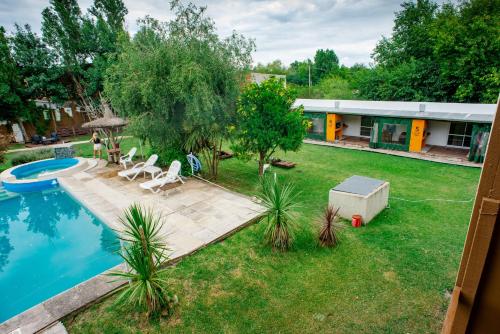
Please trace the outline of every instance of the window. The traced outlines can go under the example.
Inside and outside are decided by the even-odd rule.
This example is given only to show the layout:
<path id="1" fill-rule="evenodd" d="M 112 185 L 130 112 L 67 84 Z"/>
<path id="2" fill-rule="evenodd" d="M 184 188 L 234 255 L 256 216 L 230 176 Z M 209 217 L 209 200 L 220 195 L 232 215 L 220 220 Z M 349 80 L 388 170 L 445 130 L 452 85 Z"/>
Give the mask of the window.
<path id="1" fill-rule="evenodd" d="M 61 112 L 59 110 L 55 110 L 55 117 L 57 122 L 60 122 L 61 120 Z"/>
<path id="2" fill-rule="evenodd" d="M 308 132 L 312 134 L 323 134 L 325 130 L 324 129 L 324 119 L 320 118 L 313 118 L 311 119 L 312 125 L 309 129 Z"/>
<path id="3" fill-rule="evenodd" d="M 403 124 L 398 124 L 384 123 L 382 130 L 382 143 L 389 144 L 397 144 L 406 145 L 406 130 L 407 126 Z"/>
<path id="4" fill-rule="evenodd" d="M 450 127 L 448 138 L 447 145 L 451 146 L 466 147 L 470 147 L 472 130 L 472 124 L 464 122 L 451 122 Z"/>
<path id="5" fill-rule="evenodd" d="M 373 117 L 369 116 L 363 116 L 361 117 L 360 136 L 365 137 L 369 137 L 371 136 L 371 132 L 373 127 L 374 121 Z"/>

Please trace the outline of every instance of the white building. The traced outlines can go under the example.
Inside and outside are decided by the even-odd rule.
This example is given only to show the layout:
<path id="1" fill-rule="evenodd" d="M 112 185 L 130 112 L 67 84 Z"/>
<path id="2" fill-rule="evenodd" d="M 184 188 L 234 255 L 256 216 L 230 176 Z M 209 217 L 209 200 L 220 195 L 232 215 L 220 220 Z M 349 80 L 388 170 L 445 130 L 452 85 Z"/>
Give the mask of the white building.
<path id="1" fill-rule="evenodd" d="M 478 156 L 470 160 L 482 161 L 489 133 L 496 109 L 496 104 L 447 103 L 425 102 L 401 102 L 341 100 L 298 99 L 294 106 L 304 106 L 305 115 L 311 122 L 308 131 L 308 138 L 333 142 L 348 139 L 368 142 L 371 148 L 383 148 L 416 152 L 424 152 L 433 146 L 471 150 L 469 157 Z"/>

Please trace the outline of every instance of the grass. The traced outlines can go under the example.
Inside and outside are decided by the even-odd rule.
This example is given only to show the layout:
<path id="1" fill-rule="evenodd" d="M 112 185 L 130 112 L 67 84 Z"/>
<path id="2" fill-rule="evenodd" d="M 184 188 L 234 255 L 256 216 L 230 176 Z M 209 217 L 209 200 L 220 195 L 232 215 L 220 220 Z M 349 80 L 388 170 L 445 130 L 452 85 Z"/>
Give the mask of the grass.
<path id="1" fill-rule="evenodd" d="M 282 180 L 293 181 L 300 191 L 300 216 L 293 249 L 285 253 L 275 252 L 263 244 L 264 224 L 256 224 L 219 243 L 208 247 L 185 259 L 172 268 L 169 283 L 170 289 L 179 296 L 180 303 L 169 320 L 148 321 L 134 308 L 113 306 L 116 296 L 112 296 L 65 320 L 69 333 L 222 333 L 308 333 L 325 332 L 348 333 L 426 333 L 439 331 L 447 306 L 446 292 L 452 288 L 459 262 L 472 204 L 433 201 L 413 202 L 399 200 L 395 197 L 413 200 L 432 198 L 468 200 L 473 198 L 480 173 L 479 169 L 447 165 L 380 154 L 305 144 L 299 153 L 279 154 L 280 158 L 298 163 L 296 168 L 289 170 L 274 169 Z M 333 249 L 317 247 L 318 220 L 327 202 L 329 189 L 344 179 L 355 174 L 384 179 L 391 183 L 390 206 L 365 227 L 356 229 L 346 226 L 340 233 L 340 244 Z M 256 161 L 244 162 L 234 159 L 221 162 L 219 184 L 252 196 L 259 190 Z M 88 153 L 86 145 L 81 152 Z"/>

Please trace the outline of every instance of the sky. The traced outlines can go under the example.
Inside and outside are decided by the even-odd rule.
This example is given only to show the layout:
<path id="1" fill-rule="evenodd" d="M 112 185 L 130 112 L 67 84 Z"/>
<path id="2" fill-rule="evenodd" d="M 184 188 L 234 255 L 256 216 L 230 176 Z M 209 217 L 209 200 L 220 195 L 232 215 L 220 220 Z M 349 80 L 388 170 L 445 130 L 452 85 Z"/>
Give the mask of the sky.
<path id="1" fill-rule="evenodd" d="M 378 40 L 383 36 L 390 36 L 393 25 L 394 13 L 400 9 L 401 0 L 311 0 L 307 1 L 287 0 L 193 0 L 198 5 L 206 5 L 208 14 L 214 21 L 221 36 L 228 36 L 234 30 L 256 41 L 257 50 L 253 55 L 254 63 L 267 63 L 279 58 L 286 65 L 296 60 L 303 60 L 314 57 L 316 49 L 334 49 L 343 65 L 350 66 L 356 63 L 368 64 L 372 61 L 370 56 Z M 0 24 L 10 31 L 14 29 L 14 22 L 22 24 L 29 23 L 35 31 L 40 31 L 41 21 L 41 11 L 49 4 L 49 0 L 0 0 Z M 133 34 L 137 30 L 136 20 L 147 15 L 163 20 L 168 20 L 172 15 L 167 0 L 123 0 L 129 12 L 126 18 L 127 29 Z M 84 13 L 91 4 L 93 0 L 78 0 Z"/>

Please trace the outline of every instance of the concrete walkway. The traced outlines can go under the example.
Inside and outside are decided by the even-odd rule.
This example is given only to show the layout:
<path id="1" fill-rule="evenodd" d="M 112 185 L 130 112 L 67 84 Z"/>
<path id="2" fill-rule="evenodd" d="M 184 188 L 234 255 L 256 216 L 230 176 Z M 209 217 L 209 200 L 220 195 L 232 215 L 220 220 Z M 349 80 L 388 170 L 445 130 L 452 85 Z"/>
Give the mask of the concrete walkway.
<path id="1" fill-rule="evenodd" d="M 60 184 L 70 193 L 89 209 L 101 220 L 115 230 L 121 230 L 122 226 L 118 221 L 124 210 L 132 204 L 137 203 L 147 208 L 151 208 L 156 214 L 162 215 L 164 223 L 161 233 L 170 249 L 170 257 L 173 262 L 177 261 L 201 248 L 225 238 L 251 223 L 263 212 L 263 208 L 249 198 L 199 180 L 190 178 L 182 185 L 178 184 L 164 189 L 158 194 L 143 190 L 138 186 L 139 182 L 144 182 L 143 178 L 130 182 L 116 176 L 119 169 L 115 166 L 105 167 L 105 161 L 99 161 L 95 168 L 70 176 L 58 178 Z M 78 310 L 110 293 L 124 283 L 120 282 L 110 283 L 110 277 L 101 274 L 70 289 L 0 324 L 0 333 L 33 333 L 49 328 L 67 315 Z M 59 324 L 51 330 L 58 330 L 57 333 L 64 333 Z M 122 264 L 113 269 L 125 269 Z"/>
<path id="2" fill-rule="evenodd" d="M 372 152 L 376 153 L 385 154 L 409 158 L 441 163 L 471 167 L 481 168 L 483 164 L 467 161 L 465 161 L 462 159 L 451 157 L 446 156 L 434 155 L 430 153 L 422 153 L 399 151 L 395 150 L 379 149 L 381 148 L 374 149 L 367 147 L 359 145 L 355 145 L 346 143 L 341 144 L 322 141 L 317 140 L 305 139 L 303 143 L 324 146 L 328 146 L 348 149 Z"/>

